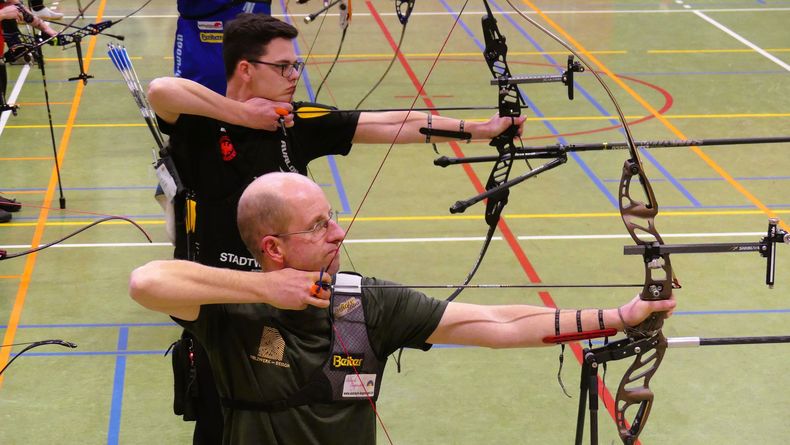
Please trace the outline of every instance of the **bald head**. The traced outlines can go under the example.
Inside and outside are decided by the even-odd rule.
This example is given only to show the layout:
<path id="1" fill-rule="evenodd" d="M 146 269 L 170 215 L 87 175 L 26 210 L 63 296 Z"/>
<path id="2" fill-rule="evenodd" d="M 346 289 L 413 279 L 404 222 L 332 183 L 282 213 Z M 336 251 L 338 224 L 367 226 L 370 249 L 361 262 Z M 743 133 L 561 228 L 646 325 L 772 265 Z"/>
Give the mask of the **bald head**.
<path id="1" fill-rule="evenodd" d="M 323 192 L 318 185 L 308 178 L 302 175 L 293 173 L 269 173 L 258 178 L 246 188 L 240 199 L 237 212 L 237 223 L 241 237 L 248 249 L 261 264 L 259 243 L 265 235 L 287 232 L 294 212 L 299 210 L 301 202 L 323 198 Z"/>

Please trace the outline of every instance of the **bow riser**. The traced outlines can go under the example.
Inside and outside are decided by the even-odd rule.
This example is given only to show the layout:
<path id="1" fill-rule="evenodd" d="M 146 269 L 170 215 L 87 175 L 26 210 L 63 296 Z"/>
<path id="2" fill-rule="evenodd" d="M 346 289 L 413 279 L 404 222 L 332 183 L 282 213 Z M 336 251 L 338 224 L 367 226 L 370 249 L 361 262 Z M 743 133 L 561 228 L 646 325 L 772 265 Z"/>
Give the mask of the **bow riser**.
<path id="1" fill-rule="evenodd" d="M 632 149 L 632 157 L 625 161 L 619 187 L 619 205 L 622 219 L 630 235 L 637 244 L 647 246 L 644 256 L 645 272 L 645 282 L 639 296 L 642 300 L 663 300 L 671 298 L 673 286 L 673 275 L 669 254 L 651 252 L 650 246 L 658 246 L 664 244 L 662 239 L 655 226 L 655 218 L 658 213 L 658 207 L 650 184 L 644 172 L 636 151 Z M 649 384 L 662 362 L 667 345 L 667 341 L 661 332 L 666 315 L 662 313 L 654 313 L 636 327 L 626 329 L 635 359 L 624 375 L 619 385 L 615 400 L 616 422 L 621 439 L 626 445 L 635 443 L 649 416 L 654 396 Z M 639 180 L 647 202 L 636 200 L 631 196 L 631 185 L 635 177 Z M 633 407 L 637 407 L 629 426 L 627 411 Z"/>
<path id="2" fill-rule="evenodd" d="M 507 61 L 507 53 L 508 49 L 505 38 L 498 28 L 497 22 L 493 15 L 487 2 L 483 2 L 488 13 L 481 20 L 484 37 L 485 46 L 483 54 L 490 71 L 495 80 L 499 80 L 498 102 L 499 116 L 514 118 L 520 116 L 523 103 L 521 93 L 517 85 L 506 83 L 512 76 Z M 517 125 L 513 125 L 492 140 L 489 145 L 496 148 L 498 152 L 498 158 L 493 167 L 486 183 L 486 190 L 490 190 L 506 182 L 511 172 L 515 153 L 517 149 L 513 141 L 518 135 L 518 129 Z M 508 202 L 509 188 L 502 191 L 490 197 L 486 204 L 485 220 L 489 226 L 494 226 L 498 223 L 502 210 Z"/>

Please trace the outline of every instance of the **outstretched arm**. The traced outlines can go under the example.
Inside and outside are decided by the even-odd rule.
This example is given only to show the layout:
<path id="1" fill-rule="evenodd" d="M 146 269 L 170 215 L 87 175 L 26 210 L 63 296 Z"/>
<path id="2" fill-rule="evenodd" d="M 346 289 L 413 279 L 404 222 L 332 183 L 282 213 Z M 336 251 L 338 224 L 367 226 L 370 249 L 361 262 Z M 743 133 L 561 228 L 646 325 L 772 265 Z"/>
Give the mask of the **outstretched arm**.
<path id="1" fill-rule="evenodd" d="M 419 133 L 419 128 L 428 128 L 428 114 L 421 112 L 392 111 L 394 112 L 365 112 L 361 113 L 353 141 L 355 143 L 393 143 L 415 143 L 426 142 L 426 135 Z M 468 121 L 464 123 L 463 131 L 470 133 L 472 139 L 489 140 L 504 132 L 507 128 L 514 124 L 519 126 L 519 134 L 526 118 L 522 116 L 513 119 L 500 117 L 496 115 L 485 122 Z M 461 131 L 461 120 L 442 116 L 431 116 L 431 128 L 442 130 Z M 459 139 L 432 136 L 429 142 L 445 142 Z"/>
<path id="2" fill-rule="evenodd" d="M 324 308 L 329 305 L 329 292 L 322 289 L 316 298 L 310 295 L 311 286 L 319 279 L 319 272 L 305 272 L 289 269 L 270 272 L 245 272 L 211 267 L 188 261 L 168 260 L 166 261 L 153 261 L 134 270 L 131 275 L 129 287 L 130 296 L 141 305 L 152 310 L 165 313 L 186 321 L 191 321 L 197 319 L 202 304 L 247 303 L 265 303 L 282 309 L 303 310 L 309 305 Z"/>
<path id="3" fill-rule="evenodd" d="M 290 113 L 292 109 L 292 105 L 288 103 L 271 101 L 261 98 L 252 98 L 243 102 L 227 98 L 200 84 L 189 79 L 173 77 L 163 77 L 152 80 L 148 88 L 148 99 L 157 115 L 166 122 L 174 124 L 182 113 L 208 117 L 225 122 L 250 128 L 272 131 L 278 129 L 280 116 L 277 112 L 278 108 L 283 109 Z M 289 114 L 284 116 L 286 127 L 293 126 L 293 116 Z"/>
<path id="4" fill-rule="evenodd" d="M 507 348 L 545 346 L 550 345 L 542 342 L 544 337 L 555 335 L 555 309 L 544 307 L 525 305 L 488 306 L 450 302 L 437 328 L 429 338 L 428 343 L 473 345 L 495 348 Z M 605 328 L 614 328 L 621 332 L 625 328 L 624 323 L 629 327 L 636 326 L 653 312 L 672 311 L 676 303 L 674 299 L 655 301 L 643 301 L 638 296 L 620 308 L 622 321 L 617 308 L 602 310 Z M 562 310 L 560 318 L 560 333 L 577 332 L 576 310 Z M 583 330 L 599 329 L 597 310 L 588 309 L 582 311 L 582 324 Z"/>

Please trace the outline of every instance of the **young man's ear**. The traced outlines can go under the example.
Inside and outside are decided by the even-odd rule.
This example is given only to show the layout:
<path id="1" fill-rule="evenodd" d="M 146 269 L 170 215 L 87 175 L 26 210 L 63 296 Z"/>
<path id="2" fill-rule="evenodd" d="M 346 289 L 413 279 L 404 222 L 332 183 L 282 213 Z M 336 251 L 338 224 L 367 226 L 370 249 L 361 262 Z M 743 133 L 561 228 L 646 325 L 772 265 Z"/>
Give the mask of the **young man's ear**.
<path id="1" fill-rule="evenodd" d="M 237 63 L 234 75 L 240 77 L 245 81 L 249 80 L 252 76 L 252 71 L 254 68 L 253 64 L 243 59 Z"/>

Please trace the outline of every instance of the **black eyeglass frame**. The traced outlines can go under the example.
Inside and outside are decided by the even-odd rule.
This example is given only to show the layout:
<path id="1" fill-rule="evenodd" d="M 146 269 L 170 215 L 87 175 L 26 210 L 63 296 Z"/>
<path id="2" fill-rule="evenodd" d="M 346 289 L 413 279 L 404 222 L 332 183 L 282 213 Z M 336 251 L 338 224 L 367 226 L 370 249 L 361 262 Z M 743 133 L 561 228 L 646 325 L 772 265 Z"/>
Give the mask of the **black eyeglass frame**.
<path id="1" fill-rule="evenodd" d="M 295 72 L 300 75 L 304 68 L 305 64 L 304 62 L 299 61 L 292 63 L 274 63 L 251 59 L 247 59 L 247 62 L 255 64 L 259 64 L 276 67 L 280 68 L 282 77 L 289 77 Z M 289 69 L 288 73 L 286 73 L 286 69 Z"/>

